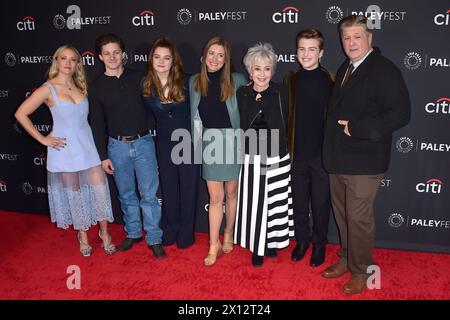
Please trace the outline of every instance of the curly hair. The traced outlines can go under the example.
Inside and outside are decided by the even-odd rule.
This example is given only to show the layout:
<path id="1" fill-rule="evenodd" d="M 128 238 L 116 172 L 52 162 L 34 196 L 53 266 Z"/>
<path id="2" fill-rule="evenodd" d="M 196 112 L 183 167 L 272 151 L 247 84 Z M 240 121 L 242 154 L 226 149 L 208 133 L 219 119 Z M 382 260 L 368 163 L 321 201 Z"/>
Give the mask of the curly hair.
<path id="1" fill-rule="evenodd" d="M 272 67 L 272 74 L 274 74 L 276 70 L 277 61 L 277 57 L 275 53 L 271 44 L 267 43 L 257 43 L 257 44 L 249 48 L 246 54 L 243 59 L 243 62 L 249 74 L 252 72 L 252 68 L 257 61 L 264 59 L 268 60 Z"/>

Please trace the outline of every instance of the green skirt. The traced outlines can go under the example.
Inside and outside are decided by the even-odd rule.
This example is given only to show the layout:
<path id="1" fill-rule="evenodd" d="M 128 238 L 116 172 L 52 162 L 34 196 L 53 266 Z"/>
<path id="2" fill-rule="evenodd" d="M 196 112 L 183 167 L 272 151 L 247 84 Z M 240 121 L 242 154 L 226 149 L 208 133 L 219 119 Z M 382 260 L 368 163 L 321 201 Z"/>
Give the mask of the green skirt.
<path id="1" fill-rule="evenodd" d="M 240 157 L 240 148 L 238 148 L 240 139 L 235 134 L 235 130 L 231 128 L 203 128 L 202 145 L 202 178 L 207 181 L 223 181 L 238 180 L 241 166 L 238 160 Z"/>

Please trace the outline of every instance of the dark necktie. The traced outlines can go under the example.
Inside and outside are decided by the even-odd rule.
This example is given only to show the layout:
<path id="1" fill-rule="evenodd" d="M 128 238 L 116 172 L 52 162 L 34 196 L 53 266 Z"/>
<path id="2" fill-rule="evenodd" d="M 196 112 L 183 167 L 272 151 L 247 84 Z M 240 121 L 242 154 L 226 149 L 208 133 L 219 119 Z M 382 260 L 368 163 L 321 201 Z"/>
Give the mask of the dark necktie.
<path id="1" fill-rule="evenodd" d="M 353 72 L 354 68 L 353 64 L 351 63 L 350 63 L 347 69 L 347 71 L 344 79 L 341 85 L 341 88 L 345 86 L 346 83 L 350 80 L 352 72 Z"/>

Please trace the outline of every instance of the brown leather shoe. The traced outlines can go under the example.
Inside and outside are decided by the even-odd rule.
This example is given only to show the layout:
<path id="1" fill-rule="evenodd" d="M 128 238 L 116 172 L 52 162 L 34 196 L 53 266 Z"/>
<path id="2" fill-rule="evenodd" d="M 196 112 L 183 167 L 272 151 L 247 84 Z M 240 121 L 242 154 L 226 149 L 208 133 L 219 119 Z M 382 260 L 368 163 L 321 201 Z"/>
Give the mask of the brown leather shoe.
<path id="1" fill-rule="evenodd" d="M 367 287 L 365 279 L 356 276 L 352 276 L 350 280 L 346 283 L 345 284 L 342 289 L 344 293 L 351 295 L 356 294 L 358 294 L 364 291 Z"/>
<path id="2" fill-rule="evenodd" d="M 337 278 L 343 275 L 348 271 L 347 267 L 339 263 L 337 263 L 332 265 L 322 272 L 322 276 L 326 278 L 332 279 L 333 278 Z"/>

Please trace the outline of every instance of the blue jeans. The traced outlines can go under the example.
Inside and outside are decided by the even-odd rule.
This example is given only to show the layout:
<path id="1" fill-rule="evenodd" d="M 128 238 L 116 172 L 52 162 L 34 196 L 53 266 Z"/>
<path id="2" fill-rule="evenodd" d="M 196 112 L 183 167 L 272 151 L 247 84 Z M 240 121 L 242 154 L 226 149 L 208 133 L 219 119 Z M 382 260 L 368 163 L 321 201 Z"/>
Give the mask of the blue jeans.
<path id="1" fill-rule="evenodd" d="M 155 153 L 155 147 L 152 136 L 149 134 L 128 144 L 110 137 L 108 144 L 108 157 L 112 161 L 114 168 L 114 178 L 118 190 L 125 226 L 124 228 L 128 238 L 138 238 L 142 236 L 142 226 L 140 208 L 142 209 L 143 221 L 143 226 L 146 233 L 146 240 L 149 245 L 160 244 L 162 237 L 162 231 L 159 225 L 161 218 L 161 209 L 156 194 L 159 184 L 156 158 Z M 140 201 L 136 191 L 136 179 L 140 196 Z"/>

